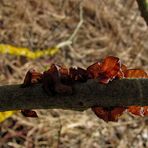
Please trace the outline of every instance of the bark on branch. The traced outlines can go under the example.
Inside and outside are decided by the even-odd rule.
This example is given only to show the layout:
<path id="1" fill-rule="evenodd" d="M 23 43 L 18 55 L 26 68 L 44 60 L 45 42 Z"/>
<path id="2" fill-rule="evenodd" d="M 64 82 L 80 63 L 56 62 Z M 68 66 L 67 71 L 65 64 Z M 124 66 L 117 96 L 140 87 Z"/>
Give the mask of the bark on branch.
<path id="1" fill-rule="evenodd" d="M 0 111 L 16 110 L 21 109 L 53 109 L 58 108 L 63 109 L 84 110 L 91 107 L 95 105 L 107 107 L 119 106 L 140 105 L 144 106 L 148 105 L 148 79 L 124 79 L 120 80 L 114 80 L 108 84 L 107 85 L 101 84 L 100 84 L 95 80 L 89 80 L 85 83 L 78 83 L 74 85 L 74 91 L 72 95 L 61 95 L 57 94 L 53 96 L 54 95 L 47 95 L 39 84 L 32 87 L 23 88 L 19 87 L 22 85 L 14 85 L 0 86 Z"/>

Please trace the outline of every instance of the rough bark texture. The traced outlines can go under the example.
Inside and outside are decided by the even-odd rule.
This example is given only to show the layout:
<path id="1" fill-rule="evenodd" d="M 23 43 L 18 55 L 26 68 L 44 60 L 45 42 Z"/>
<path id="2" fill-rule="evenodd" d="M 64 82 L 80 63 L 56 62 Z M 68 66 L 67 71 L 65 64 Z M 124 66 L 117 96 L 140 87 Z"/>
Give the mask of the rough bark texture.
<path id="1" fill-rule="evenodd" d="M 91 107 L 92 106 L 96 105 L 105 107 L 122 106 L 137 105 L 141 105 L 145 106 L 148 105 L 148 79 L 124 79 L 120 80 L 115 80 L 106 85 L 102 84 L 99 84 L 98 82 L 94 80 L 90 80 L 85 83 L 78 83 L 73 86 L 74 90 L 73 94 L 69 95 L 68 94 L 60 95 L 62 94 L 51 95 L 47 95 L 42 88 L 43 87 L 39 84 L 32 87 L 22 88 L 21 89 L 21 85 L 14 85 L 0 86 L 0 111 L 4 111 L 22 109 L 48 109 L 59 108 L 63 109 L 84 110 Z"/>

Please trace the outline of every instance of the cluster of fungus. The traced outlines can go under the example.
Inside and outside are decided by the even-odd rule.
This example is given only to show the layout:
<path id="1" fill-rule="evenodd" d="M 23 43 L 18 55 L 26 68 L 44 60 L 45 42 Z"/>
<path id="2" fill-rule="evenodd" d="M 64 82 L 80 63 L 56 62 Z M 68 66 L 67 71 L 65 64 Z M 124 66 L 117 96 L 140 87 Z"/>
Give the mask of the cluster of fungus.
<path id="1" fill-rule="evenodd" d="M 107 56 L 109 57 L 104 58 L 102 62 L 97 62 L 91 65 L 86 69 L 81 68 L 79 67 L 75 67 L 67 68 L 63 66 L 52 64 L 48 70 L 42 73 L 37 72 L 33 69 L 28 71 L 26 75 L 24 80 L 23 87 L 27 87 L 35 84 L 40 83 L 42 84 L 43 88 L 47 94 L 53 94 L 51 95 L 60 94 L 72 94 L 73 92 L 72 85 L 78 82 L 83 83 L 90 79 L 97 79 L 98 83 L 107 84 L 111 81 L 115 79 L 130 78 L 148 78 L 148 77 L 147 73 L 143 70 L 139 69 L 129 69 L 123 64 L 121 62 L 119 58 L 111 56 Z M 105 121 L 117 121 L 119 116 L 121 116 L 125 110 L 135 115 L 144 116 L 148 116 L 148 106 L 138 106 L 118 107 L 114 107 L 110 108 L 97 106 L 92 106 L 91 108 L 92 110 L 97 116 Z M 36 117 L 37 115 L 34 111 L 30 110 L 22 110 L 22 112 L 25 116 Z"/>

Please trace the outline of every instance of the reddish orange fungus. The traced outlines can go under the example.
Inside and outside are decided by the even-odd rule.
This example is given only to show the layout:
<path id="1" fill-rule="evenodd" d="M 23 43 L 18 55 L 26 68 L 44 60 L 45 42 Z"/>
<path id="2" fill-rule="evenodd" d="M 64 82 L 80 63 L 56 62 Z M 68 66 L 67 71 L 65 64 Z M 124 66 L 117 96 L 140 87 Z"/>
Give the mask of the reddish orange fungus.
<path id="1" fill-rule="evenodd" d="M 57 93 L 60 94 L 72 94 L 73 90 L 73 89 L 72 85 L 77 82 L 81 82 L 81 83 L 85 82 L 89 79 L 97 79 L 101 83 L 106 84 L 113 80 L 113 79 L 130 78 L 148 78 L 148 77 L 147 73 L 143 70 L 137 69 L 127 69 L 127 67 L 123 64 L 121 62 L 118 57 L 108 56 L 101 62 L 97 62 L 91 65 L 86 69 L 85 69 L 78 67 L 73 67 L 69 68 L 69 69 L 63 66 L 52 64 L 50 68 L 42 74 L 37 72 L 33 70 L 28 71 L 24 80 L 23 86 L 25 87 L 38 83 L 42 83 L 44 91 L 48 93 L 53 94 L 53 95 Z M 135 115 L 142 116 L 148 116 L 148 106 L 139 106 L 119 107 L 105 108 L 97 106 L 93 106 L 95 107 L 92 107 L 92 111 L 100 118 L 106 121 L 117 121 L 124 111 L 126 110 L 131 113 Z M 30 110 L 22 110 L 22 113 L 26 116 L 33 116 L 33 117 L 37 116 L 35 112 Z"/>
<path id="2" fill-rule="evenodd" d="M 38 117 L 35 111 L 29 110 L 21 110 L 21 113 L 26 117 Z"/>

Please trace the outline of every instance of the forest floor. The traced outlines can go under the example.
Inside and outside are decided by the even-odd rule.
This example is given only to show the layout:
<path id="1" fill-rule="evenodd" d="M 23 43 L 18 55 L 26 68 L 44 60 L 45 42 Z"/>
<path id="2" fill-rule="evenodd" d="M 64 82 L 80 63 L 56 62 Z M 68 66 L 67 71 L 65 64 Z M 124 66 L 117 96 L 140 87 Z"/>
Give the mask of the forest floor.
<path id="1" fill-rule="evenodd" d="M 132 0 L 82 0 L 66 0 L 68 1 L 60 0 L 14 0 L 0 0 L 0 43 L 8 44 L 20 47 L 27 47 L 33 50 L 40 49 L 42 50 L 48 47 L 53 47 L 72 38 L 72 43 L 59 49 L 59 52 L 53 56 L 47 56 L 33 60 L 22 57 L 18 57 L 7 54 L 8 55 L 0 55 L 0 79 L 1 85 L 10 84 L 22 83 L 27 70 L 34 68 L 39 71 L 43 71 L 53 63 L 69 66 L 79 66 L 84 68 L 108 55 L 118 56 L 122 62 L 130 68 L 141 68 L 148 71 L 148 30 L 146 25 L 138 10 L 136 1 Z M 106 123 L 102 120 L 96 117 L 90 109 L 83 112 L 53 109 L 51 110 L 36 110 L 40 118 L 26 118 L 18 112 L 11 117 L 0 124 L 0 147 L 5 148 L 38 148 L 42 147 L 63 148 L 127 148 L 131 147 L 136 148 L 148 147 L 148 118 L 142 118 L 126 113 L 121 117 L 117 123 L 112 122 Z M 74 34 L 79 23 L 80 25 L 77 32 Z"/>

